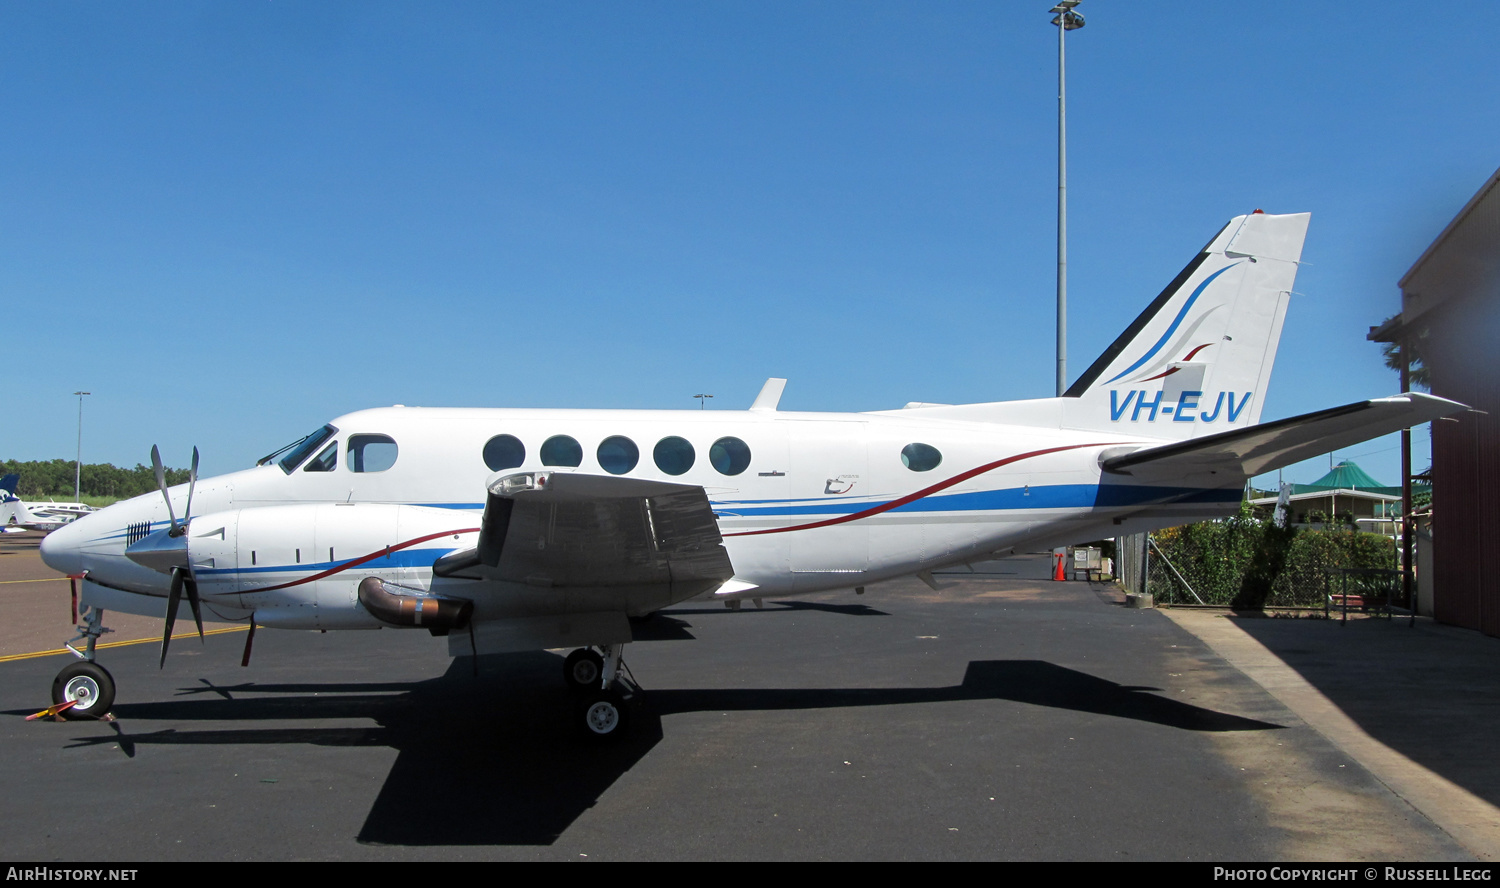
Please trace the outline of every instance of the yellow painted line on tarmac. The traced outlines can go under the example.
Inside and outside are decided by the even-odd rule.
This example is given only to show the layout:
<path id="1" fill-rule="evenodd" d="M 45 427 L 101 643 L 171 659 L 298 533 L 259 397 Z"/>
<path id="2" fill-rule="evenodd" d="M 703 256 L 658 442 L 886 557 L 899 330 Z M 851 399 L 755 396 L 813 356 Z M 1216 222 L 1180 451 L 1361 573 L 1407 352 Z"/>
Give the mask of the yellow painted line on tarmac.
<path id="1" fill-rule="evenodd" d="M 51 650 L 11 655 L 0 656 L 0 663 L 49 656 L 73 652 L 65 648 Z M 157 643 L 161 639 L 155 638 L 137 639 L 96 644 L 96 650 L 120 647 L 145 643 Z M 204 636 L 216 635 L 237 632 L 248 631 L 248 626 L 239 627 L 237 626 L 204 631 Z M 172 635 L 173 640 L 193 638 L 197 636 L 196 630 Z"/>
<path id="2" fill-rule="evenodd" d="M 69 578 L 66 576 L 59 576 L 57 577 L 13 580 L 7 581 L 0 581 L 0 584 L 30 583 L 39 582 L 46 582 L 65 581 Z"/>

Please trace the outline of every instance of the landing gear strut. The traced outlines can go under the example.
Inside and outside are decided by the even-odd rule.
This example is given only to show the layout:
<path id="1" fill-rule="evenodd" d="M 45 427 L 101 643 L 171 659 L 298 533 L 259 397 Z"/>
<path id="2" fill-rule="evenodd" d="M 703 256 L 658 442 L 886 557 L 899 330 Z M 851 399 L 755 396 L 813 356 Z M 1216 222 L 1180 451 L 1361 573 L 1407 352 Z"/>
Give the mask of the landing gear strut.
<path id="1" fill-rule="evenodd" d="M 579 649 L 569 656 L 565 664 L 565 676 L 571 686 L 580 692 L 581 704 L 579 708 L 580 721 L 586 737 L 596 740 L 612 740 L 623 736 L 629 725 L 631 709 L 639 690 L 619 672 L 624 644 L 602 646 L 602 655 L 591 649 Z"/>
<path id="2" fill-rule="evenodd" d="M 70 664 L 59 672 L 52 685 L 52 700 L 54 705 L 70 702 L 75 704 L 60 713 L 66 719 L 100 718 L 107 714 L 115 699 L 115 684 L 110 673 L 95 661 L 97 641 L 102 635 L 112 631 L 102 626 L 103 610 L 96 607 L 89 607 L 83 615 L 83 622 L 77 626 L 78 635 L 64 645 L 82 661 Z M 79 641 L 86 642 L 83 651 L 76 646 Z"/>

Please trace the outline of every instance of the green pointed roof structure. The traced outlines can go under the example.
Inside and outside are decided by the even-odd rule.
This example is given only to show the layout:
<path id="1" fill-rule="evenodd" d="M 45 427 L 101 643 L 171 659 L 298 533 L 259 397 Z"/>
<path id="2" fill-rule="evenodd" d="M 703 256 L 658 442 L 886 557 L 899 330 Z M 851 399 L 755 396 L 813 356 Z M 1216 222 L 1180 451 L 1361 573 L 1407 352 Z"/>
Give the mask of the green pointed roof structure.
<path id="1" fill-rule="evenodd" d="M 1353 462 L 1346 459 L 1312 484 L 1292 483 L 1290 494 L 1295 497 L 1337 490 L 1353 490 L 1363 494 L 1379 494 L 1385 498 L 1402 496 L 1402 487 L 1382 485 Z M 1413 495 L 1428 493 L 1431 489 L 1431 481 L 1413 481 Z M 1263 492 L 1262 500 L 1266 497 L 1275 498 L 1278 492 L 1273 489 Z"/>
<path id="2" fill-rule="evenodd" d="M 1337 464 L 1330 472 L 1308 486 L 1338 489 L 1357 489 L 1364 490 L 1385 488 L 1385 486 L 1371 477 L 1353 462 L 1347 460 Z"/>

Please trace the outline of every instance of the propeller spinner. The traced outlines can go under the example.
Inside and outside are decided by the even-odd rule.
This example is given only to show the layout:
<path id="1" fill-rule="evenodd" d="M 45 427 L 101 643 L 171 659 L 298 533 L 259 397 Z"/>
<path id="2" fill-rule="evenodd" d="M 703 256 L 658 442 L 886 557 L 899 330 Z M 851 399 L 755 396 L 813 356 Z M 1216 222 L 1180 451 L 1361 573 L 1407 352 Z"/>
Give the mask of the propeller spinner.
<path id="1" fill-rule="evenodd" d="M 180 522 L 175 514 L 167 487 L 164 468 L 157 447 L 153 445 L 151 452 L 153 472 L 168 509 L 170 525 L 167 529 L 155 531 L 127 547 L 125 553 L 131 560 L 148 568 L 171 575 L 159 667 L 164 664 L 181 599 L 185 593 L 190 605 L 201 642 L 204 638 L 198 587 L 192 566 L 187 533 L 191 520 L 191 508 L 199 461 L 198 449 L 194 447 L 189 476 L 189 490 L 184 514 Z"/>

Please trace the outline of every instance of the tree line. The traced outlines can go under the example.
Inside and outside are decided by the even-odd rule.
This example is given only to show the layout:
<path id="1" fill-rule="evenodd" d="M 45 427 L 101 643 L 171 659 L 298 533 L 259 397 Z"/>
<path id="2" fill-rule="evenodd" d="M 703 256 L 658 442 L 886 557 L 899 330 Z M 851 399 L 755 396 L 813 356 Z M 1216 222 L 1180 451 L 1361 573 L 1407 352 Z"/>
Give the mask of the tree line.
<path id="1" fill-rule="evenodd" d="M 24 500 L 73 498 L 75 490 L 75 462 L 61 459 L 44 461 L 0 460 L 0 476 L 15 473 L 19 475 L 17 495 Z M 88 497 L 127 498 L 154 491 L 157 487 L 153 469 L 138 463 L 132 470 L 106 464 L 82 464 L 80 481 L 81 495 Z M 168 486 L 187 483 L 189 473 L 187 469 L 166 468 L 165 473 Z"/>

